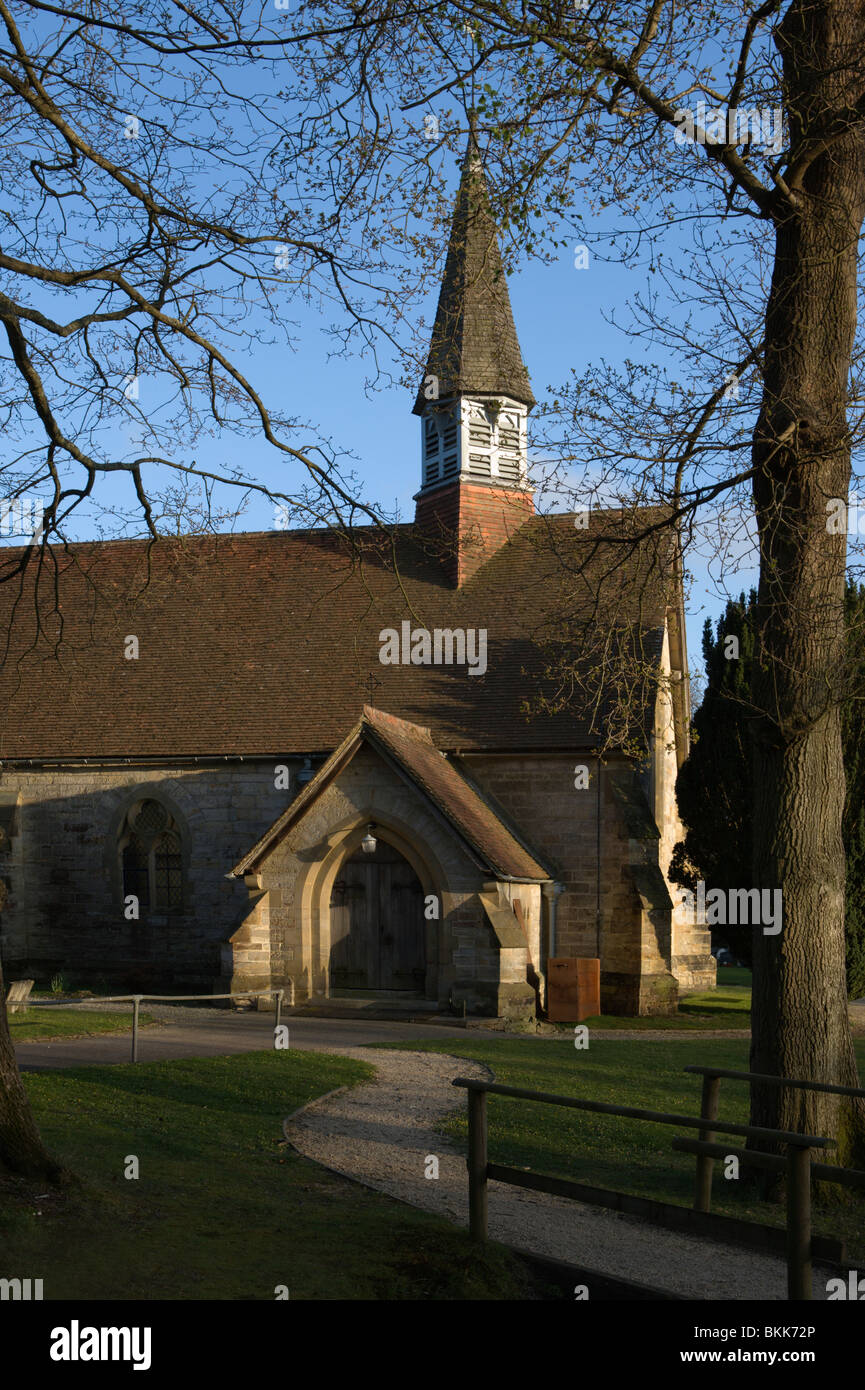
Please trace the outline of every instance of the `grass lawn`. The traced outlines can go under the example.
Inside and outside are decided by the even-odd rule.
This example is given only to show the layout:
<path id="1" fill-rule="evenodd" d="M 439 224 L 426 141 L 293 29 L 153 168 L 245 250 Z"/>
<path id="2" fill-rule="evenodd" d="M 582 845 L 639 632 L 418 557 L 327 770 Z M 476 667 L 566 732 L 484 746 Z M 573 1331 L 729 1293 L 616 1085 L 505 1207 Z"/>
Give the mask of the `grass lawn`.
<path id="1" fill-rule="evenodd" d="M 701 1078 L 682 1072 L 686 1064 L 717 1065 L 726 1069 L 747 1070 L 749 1045 L 744 1039 L 622 1041 L 596 1040 L 583 1052 L 571 1043 L 537 1039 L 477 1041 L 452 1040 L 390 1045 L 437 1051 L 482 1061 L 492 1068 L 497 1082 L 541 1091 L 696 1116 L 700 1113 Z M 692 1205 L 695 1158 L 671 1151 L 671 1139 L 680 1132 L 671 1127 L 552 1107 L 506 1097 L 489 1096 L 489 1160 L 688 1206 Z M 756 1202 L 716 1164 L 712 1208 L 717 1212 L 780 1226 L 784 1224 L 784 1207 Z M 846 1239 L 853 1259 L 865 1259 L 865 1200 L 847 1207 L 814 1207 L 813 1231 Z M 748 1086 L 727 1080 L 721 1084 L 721 1118 L 748 1123 Z M 445 1132 L 465 1148 L 467 1135 L 464 1092 L 459 1113 L 445 1123 Z M 856 1042 L 860 1071 L 865 1071 L 865 1042 Z"/>
<path id="2" fill-rule="evenodd" d="M 65 1009 L 59 1006 L 48 1008 L 36 1008 L 9 1014 L 9 1024 L 13 1042 L 31 1041 L 90 1036 L 105 1033 L 133 1031 L 131 1010 L 123 1013 L 93 1011 L 82 1009 Z M 139 1016 L 139 1023 L 143 1025 L 153 1023 L 152 1016 L 142 1012 Z"/>
<path id="3" fill-rule="evenodd" d="M 737 983 L 727 980 L 726 973 L 721 975 L 717 990 L 683 996 L 679 1002 L 679 1014 L 691 1020 L 703 1020 L 703 1026 L 714 1028 L 750 1028 L 751 986 L 750 973 L 746 981 Z M 742 971 L 730 971 L 736 974 L 746 974 Z"/>
<path id="4" fill-rule="evenodd" d="M 276 1286 L 287 1285 L 291 1299 L 523 1299 L 549 1295 L 502 1246 L 491 1245 L 481 1253 L 451 1224 L 344 1180 L 281 1148 L 282 1120 L 309 1099 L 371 1077 L 373 1068 L 357 1060 L 322 1054 L 290 1051 L 26 1074 L 25 1081 L 46 1146 L 87 1182 L 77 1192 L 46 1198 L 40 1189 L 9 1181 L 0 1185 L 0 1277 L 43 1277 L 45 1299 L 274 1300 Z M 138 1156 L 140 1177 L 126 1180 L 123 1169 L 129 1155 Z"/>
<path id="5" fill-rule="evenodd" d="M 751 977 L 749 971 L 730 968 L 719 972 L 719 985 L 716 990 L 683 996 L 679 1002 L 678 1014 L 671 1016 L 650 1016 L 633 1018 L 602 1015 L 583 1020 L 590 1029 L 630 1031 L 669 1031 L 674 1032 L 750 1028 Z M 574 1024 L 558 1024 L 560 1031 L 573 1033 Z"/>
<path id="6" fill-rule="evenodd" d="M 717 985 L 747 986 L 750 990 L 752 979 L 752 971 L 746 967 L 719 966 L 717 970 Z"/>

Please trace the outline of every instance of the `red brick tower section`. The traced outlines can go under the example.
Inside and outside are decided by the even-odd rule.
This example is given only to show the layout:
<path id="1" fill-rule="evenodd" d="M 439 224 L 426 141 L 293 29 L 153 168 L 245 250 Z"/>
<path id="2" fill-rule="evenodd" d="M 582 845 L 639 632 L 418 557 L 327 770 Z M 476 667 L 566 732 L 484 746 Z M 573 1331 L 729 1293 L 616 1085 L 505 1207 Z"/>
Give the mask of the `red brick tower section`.
<path id="1" fill-rule="evenodd" d="M 461 587 L 535 512 L 533 491 L 457 480 L 430 493 L 421 493 L 416 500 L 416 524 L 430 550 L 439 559 L 450 586 Z"/>

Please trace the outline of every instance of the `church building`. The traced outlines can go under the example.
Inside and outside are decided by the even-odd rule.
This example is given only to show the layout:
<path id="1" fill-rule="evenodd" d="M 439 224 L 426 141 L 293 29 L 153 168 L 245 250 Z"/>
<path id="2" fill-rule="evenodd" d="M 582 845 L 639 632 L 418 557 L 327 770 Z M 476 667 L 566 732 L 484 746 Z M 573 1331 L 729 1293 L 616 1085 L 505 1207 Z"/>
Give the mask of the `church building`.
<path id="1" fill-rule="evenodd" d="M 50 564 L 0 587 L 4 631 L 11 633 L 0 676 L 4 716 L 0 749 L 0 874 L 7 892 L 0 919 L 0 953 L 6 977 L 63 975 L 71 984 L 98 990 L 206 992 L 283 987 L 293 1006 L 343 1000 L 414 1001 L 417 1008 L 523 1019 L 545 1010 L 549 959 L 600 959 L 602 1011 L 630 1015 L 671 1012 L 680 991 L 715 985 L 708 931 L 674 903 L 667 870 L 680 830 L 674 796 L 675 773 L 687 753 L 689 710 L 681 563 L 675 534 L 654 511 L 539 514 L 527 464 L 527 418 L 535 403 L 520 350 L 477 143 L 472 135 L 463 168 L 427 367 L 413 408 L 419 422 L 419 484 L 414 521 L 387 528 L 285 530 L 77 544 L 53 550 Z M 628 632 L 654 668 L 649 697 L 638 700 L 639 750 L 615 736 L 625 698 L 614 671 L 596 665 L 607 635 Z M 591 672 L 564 698 L 553 658 L 576 630 Z M 604 544 L 628 523 L 637 537 L 631 546 Z"/>

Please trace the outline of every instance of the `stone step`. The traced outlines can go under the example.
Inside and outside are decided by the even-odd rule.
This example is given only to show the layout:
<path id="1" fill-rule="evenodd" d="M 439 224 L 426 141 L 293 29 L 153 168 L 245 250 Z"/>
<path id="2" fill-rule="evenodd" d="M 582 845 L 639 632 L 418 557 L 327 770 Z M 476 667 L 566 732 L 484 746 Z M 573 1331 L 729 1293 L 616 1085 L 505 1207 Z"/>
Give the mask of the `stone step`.
<path id="1" fill-rule="evenodd" d="M 286 1015 L 351 1019 L 361 1016 L 365 1019 L 382 1020 L 397 1020 L 406 1022 L 441 1023 L 451 1027 L 461 1025 L 462 1019 L 450 1014 L 440 1012 L 437 1004 L 431 1001 L 410 999 L 388 1001 L 372 998 L 358 1000 L 333 999 L 304 1004 L 284 1011 Z"/>

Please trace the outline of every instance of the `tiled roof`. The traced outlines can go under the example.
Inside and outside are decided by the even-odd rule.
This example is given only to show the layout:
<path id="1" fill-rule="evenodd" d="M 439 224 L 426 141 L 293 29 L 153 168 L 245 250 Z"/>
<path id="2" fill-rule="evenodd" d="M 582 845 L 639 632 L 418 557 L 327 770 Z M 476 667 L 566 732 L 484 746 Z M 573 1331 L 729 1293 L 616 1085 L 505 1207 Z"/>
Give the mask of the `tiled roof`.
<path id="1" fill-rule="evenodd" d="M 534 881 L 550 880 L 552 873 L 525 848 L 483 796 L 435 746 L 428 730 L 365 705 L 360 720 L 319 772 L 231 872 L 237 876 L 255 871 L 275 846 L 302 817 L 330 783 L 350 761 L 364 742 L 368 742 L 390 761 L 394 761 L 435 807 L 445 816 L 485 870 L 502 877 Z"/>
<path id="2" fill-rule="evenodd" d="M 425 376 L 436 376 L 441 400 L 460 393 L 485 393 L 508 396 L 532 406 L 535 402 L 517 337 L 499 245 L 497 229 L 490 208 L 488 190 L 476 142 L 471 137 L 464 161 Z M 418 414 L 428 402 L 421 387 L 414 410 Z"/>
<path id="3" fill-rule="evenodd" d="M 640 627 L 652 653 L 659 654 L 666 609 L 657 576 L 669 553 L 669 532 L 661 532 L 634 552 L 595 544 L 619 514 L 600 512 L 582 532 L 568 515 L 531 518 L 458 590 L 444 582 L 440 564 L 412 526 L 396 527 L 397 574 L 381 534 L 369 529 L 355 532 L 360 564 L 339 535 L 323 529 L 171 539 L 83 544 L 56 551 L 39 573 L 39 635 L 34 566 L 21 590 L 17 579 L 0 584 L 0 631 L 12 633 L 10 650 L 0 664 L 0 760 L 262 756 L 331 752 L 365 703 L 430 729 L 437 747 L 449 750 L 593 747 L 592 721 L 603 717 L 603 703 L 572 701 L 566 712 L 528 718 L 523 702 L 546 687 L 546 657 L 536 643 L 582 617 L 600 632 L 626 618 Z M 381 664 L 380 632 L 413 628 L 485 630 L 487 637 L 487 673 L 470 676 L 465 665 Z M 127 659 L 130 636 L 137 639 L 138 659 Z M 643 527 L 657 514 L 643 511 L 635 519 Z M 12 561 L 15 553 L 3 549 L 0 560 Z M 60 617 L 53 611 L 56 580 Z"/>

